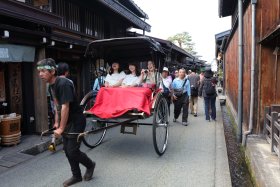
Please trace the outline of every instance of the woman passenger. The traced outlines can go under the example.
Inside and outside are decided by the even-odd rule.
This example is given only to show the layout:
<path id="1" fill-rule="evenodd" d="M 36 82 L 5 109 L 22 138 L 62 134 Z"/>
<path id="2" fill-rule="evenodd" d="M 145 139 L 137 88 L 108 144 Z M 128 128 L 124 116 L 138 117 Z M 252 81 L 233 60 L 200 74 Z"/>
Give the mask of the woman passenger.
<path id="1" fill-rule="evenodd" d="M 158 72 L 156 72 L 156 70 L 155 65 L 153 61 L 149 60 L 148 63 L 148 70 L 146 70 L 142 69 L 140 79 L 142 84 L 143 83 L 154 84 L 158 83 L 158 81 L 160 76 Z"/>
<path id="2" fill-rule="evenodd" d="M 134 87 L 139 85 L 140 83 L 140 79 L 139 77 L 140 73 L 139 73 L 136 65 L 134 64 L 129 64 L 129 73 L 124 79 L 122 83 L 122 86 L 120 87 Z"/>
<path id="3" fill-rule="evenodd" d="M 122 81 L 123 81 L 125 77 L 125 74 L 122 70 L 121 72 L 120 66 L 118 62 L 114 62 L 112 65 L 112 66 L 108 74 L 105 79 L 105 87 L 118 87 L 122 85 Z"/>

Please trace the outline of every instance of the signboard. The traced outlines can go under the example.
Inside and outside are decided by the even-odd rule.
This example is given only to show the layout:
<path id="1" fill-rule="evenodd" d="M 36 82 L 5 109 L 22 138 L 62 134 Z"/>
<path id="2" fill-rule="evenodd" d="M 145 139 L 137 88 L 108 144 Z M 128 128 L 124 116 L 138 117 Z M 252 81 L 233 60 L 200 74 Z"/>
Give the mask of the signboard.
<path id="1" fill-rule="evenodd" d="M 0 62 L 34 62 L 35 58 L 35 47 L 25 46 L 21 45 L 5 44 L 0 44 Z"/>
<path id="2" fill-rule="evenodd" d="M 22 113 L 22 93 L 21 74 L 21 64 L 19 63 L 12 63 L 8 65 L 9 73 L 9 84 L 10 102 L 9 100 L 11 112 L 14 112 L 20 114 Z"/>
<path id="3" fill-rule="evenodd" d="M 4 59 L 8 59 L 9 57 L 9 52 L 8 48 L 0 48 L 0 60 L 1 58 Z"/>

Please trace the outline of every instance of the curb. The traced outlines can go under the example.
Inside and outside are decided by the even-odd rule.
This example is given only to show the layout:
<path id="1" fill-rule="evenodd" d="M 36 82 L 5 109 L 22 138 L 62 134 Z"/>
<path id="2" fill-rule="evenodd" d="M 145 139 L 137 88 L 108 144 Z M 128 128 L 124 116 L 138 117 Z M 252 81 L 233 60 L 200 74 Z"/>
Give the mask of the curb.
<path id="1" fill-rule="evenodd" d="M 219 187 L 223 187 L 225 186 L 229 187 L 232 186 L 231 176 L 230 174 L 228 156 L 224 132 L 224 128 L 223 124 L 222 115 L 220 112 L 217 112 L 216 132 L 216 152 L 215 171 L 215 186 Z M 218 107 L 221 109 L 222 102 Z"/>

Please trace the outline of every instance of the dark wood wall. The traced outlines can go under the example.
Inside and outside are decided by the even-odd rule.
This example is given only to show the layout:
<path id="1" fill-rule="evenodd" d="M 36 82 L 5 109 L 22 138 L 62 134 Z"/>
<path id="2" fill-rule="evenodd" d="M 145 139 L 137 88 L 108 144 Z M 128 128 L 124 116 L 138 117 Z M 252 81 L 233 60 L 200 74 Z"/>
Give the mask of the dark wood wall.
<path id="1" fill-rule="evenodd" d="M 257 24 L 256 29 L 257 39 L 256 37 L 257 45 L 257 51 L 255 73 L 256 74 L 254 83 L 255 87 L 255 95 L 254 120 L 253 125 L 256 133 L 262 133 L 264 105 L 265 106 L 275 103 L 280 103 L 280 62 L 278 62 L 278 73 L 275 72 L 275 56 L 273 52 L 276 46 L 272 44 L 266 45 L 262 45 L 258 43 L 261 39 L 274 29 L 280 22 L 280 0 L 272 0 L 268 4 L 266 0 L 259 0 L 257 7 Z M 238 75 L 239 71 L 238 62 L 238 28 L 235 32 L 229 42 L 225 55 L 225 76 L 226 93 L 232 104 L 237 113 L 238 101 Z M 249 5 L 244 14 L 244 32 L 243 30 L 244 37 L 244 58 L 243 87 L 243 121 L 246 127 L 248 127 L 249 121 L 250 97 L 251 71 L 251 38 L 252 34 L 251 25 L 251 5 Z M 274 96 L 276 92 L 276 99 Z M 277 82 L 275 81 L 277 77 Z"/>
<path id="2" fill-rule="evenodd" d="M 259 81 L 260 88 L 259 93 L 258 123 L 257 131 L 261 132 L 263 127 L 264 109 L 265 106 L 277 103 L 280 104 L 280 64 L 279 59 L 277 67 L 275 65 L 276 61 L 276 57 L 273 53 L 277 44 L 274 40 L 268 44 L 260 45 L 259 56 L 258 60 L 260 72 Z M 280 0 L 271 0 L 268 4 L 266 0 L 260 0 L 258 6 L 257 20 L 261 23 L 258 31 L 259 39 L 261 39 L 266 36 L 275 29 L 280 22 Z M 275 69 L 279 69 L 276 74 Z M 280 58 L 278 55 L 278 59 Z"/>
<path id="3" fill-rule="evenodd" d="M 238 112 L 238 81 L 239 69 L 238 46 L 238 37 L 239 35 L 237 31 L 236 31 L 233 36 L 227 49 L 225 56 L 225 81 L 226 93 L 231 102 L 236 113 Z M 247 32 L 251 33 L 251 27 L 248 25 L 244 25 L 244 30 L 247 34 L 246 35 L 244 31 L 244 48 L 243 71 L 243 121 L 247 127 L 249 122 L 250 92 L 251 67 L 251 36 Z M 249 13 L 244 16 L 245 19 L 249 19 Z"/>

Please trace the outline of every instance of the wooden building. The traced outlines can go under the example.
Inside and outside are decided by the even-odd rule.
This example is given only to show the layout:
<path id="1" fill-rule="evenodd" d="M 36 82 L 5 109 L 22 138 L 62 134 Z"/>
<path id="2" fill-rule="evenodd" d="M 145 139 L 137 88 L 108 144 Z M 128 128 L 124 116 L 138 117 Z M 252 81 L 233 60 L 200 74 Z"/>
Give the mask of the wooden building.
<path id="1" fill-rule="evenodd" d="M 279 61 L 280 27 L 280 0 L 257 0 L 256 9 L 256 51 L 254 91 L 254 99 L 255 103 L 253 111 L 253 127 L 255 133 L 261 133 L 263 129 L 264 109 L 265 106 L 273 104 L 280 104 L 280 65 Z M 233 113 L 236 114 L 238 107 L 238 75 L 239 71 L 238 66 L 238 8 L 238 1 L 226 0 L 219 0 L 219 13 L 220 17 L 232 16 L 232 27 L 227 41 L 223 48 L 224 55 L 225 81 L 225 89 L 227 97 L 227 102 L 231 106 Z M 243 77 L 243 121 L 245 129 L 247 129 L 249 121 L 250 95 L 251 71 L 252 25 L 252 1 L 244 0 L 243 3 L 243 17 L 244 25 L 243 34 L 244 38 Z"/>
<path id="2" fill-rule="evenodd" d="M 22 115 L 22 132 L 26 134 L 43 131 L 48 128 L 48 116 L 47 93 L 45 84 L 39 79 L 36 67 L 37 61 L 44 58 L 52 58 L 59 62 L 67 62 L 70 66 L 71 77 L 76 85 L 78 97 L 81 99 L 85 93 L 89 90 L 92 85 L 91 74 L 93 66 L 87 62 L 84 56 L 85 48 L 90 41 L 106 38 L 120 37 L 124 37 L 128 35 L 127 29 L 136 28 L 149 32 L 151 26 L 144 21 L 149 17 L 131 0 L 85 0 L 81 1 L 77 0 L 0 0 L 0 114 L 15 112 Z"/>
<path id="3" fill-rule="evenodd" d="M 225 90 L 225 85 L 223 80 L 225 76 L 225 67 L 224 69 L 225 64 L 224 57 L 225 51 L 224 51 L 226 43 L 227 43 L 228 38 L 230 34 L 230 30 L 229 30 L 222 32 L 215 35 L 215 54 L 218 65 L 218 74 L 219 78 L 223 77 L 221 78 L 223 79 L 219 79 L 224 83 L 220 86 L 223 86 L 223 90 Z"/>

